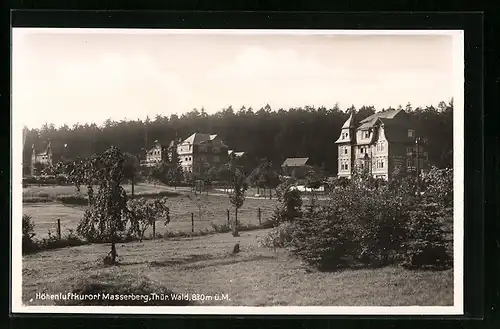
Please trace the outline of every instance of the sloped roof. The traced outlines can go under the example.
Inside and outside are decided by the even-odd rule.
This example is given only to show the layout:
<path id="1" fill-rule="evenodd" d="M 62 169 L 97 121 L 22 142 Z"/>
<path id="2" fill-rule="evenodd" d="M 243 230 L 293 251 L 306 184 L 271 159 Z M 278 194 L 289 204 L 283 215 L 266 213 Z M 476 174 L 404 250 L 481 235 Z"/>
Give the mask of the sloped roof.
<path id="1" fill-rule="evenodd" d="M 197 145 L 205 143 L 209 141 L 214 141 L 217 137 L 219 135 L 214 134 L 200 133 L 193 133 L 193 134 L 183 141 L 183 143 L 188 143 L 193 145 Z M 226 145 L 219 139 L 218 139 L 221 143 L 222 145 Z"/>
<path id="2" fill-rule="evenodd" d="M 296 167 L 305 166 L 307 163 L 309 159 L 310 158 L 288 158 L 283 162 L 282 167 L 288 166 L 286 167 Z"/>
<path id="3" fill-rule="evenodd" d="M 380 120 L 384 128 L 384 132 L 386 139 L 390 142 L 413 142 L 413 138 L 408 137 L 408 129 L 413 129 L 407 123 L 401 122 L 394 122 L 393 120 L 381 118 Z"/>
<path id="4" fill-rule="evenodd" d="M 355 123 L 353 113 L 351 113 L 349 117 L 345 122 L 342 127 L 342 129 L 351 128 L 355 127 Z"/>
<path id="5" fill-rule="evenodd" d="M 401 109 L 397 110 L 392 110 L 381 112 L 377 112 L 370 116 L 360 121 L 360 123 L 365 123 L 369 122 L 374 121 L 379 118 L 393 119 L 395 116 L 402 112 L 405 112 Z"/>
<path id="6" fill-rule="evenodd" d="M 362 130 L 366 130 L 370 128 L 373 128 L 377 122 L 377 120 L 375 119 L 361 124 L 357 129 Z"/>
<path id="7" fill-rule="evenodd" d="M 244 152 L 235 152 L 235 156 L 240 157 L 244 155 L 246 153 Z"/>

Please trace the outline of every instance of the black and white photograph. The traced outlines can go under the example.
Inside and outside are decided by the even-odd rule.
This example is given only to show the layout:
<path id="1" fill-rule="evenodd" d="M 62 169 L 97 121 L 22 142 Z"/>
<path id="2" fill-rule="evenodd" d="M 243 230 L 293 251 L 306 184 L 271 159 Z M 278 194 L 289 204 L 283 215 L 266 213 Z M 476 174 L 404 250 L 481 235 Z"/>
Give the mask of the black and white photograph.
<path id="1" fill-rule="evenodd" d="M 12 33 L 12 311 L 25 313 L 226 314 L 344 314 L 463 315 L 464 49 L 463 30 L 234 30 L 13 28 Z"/>

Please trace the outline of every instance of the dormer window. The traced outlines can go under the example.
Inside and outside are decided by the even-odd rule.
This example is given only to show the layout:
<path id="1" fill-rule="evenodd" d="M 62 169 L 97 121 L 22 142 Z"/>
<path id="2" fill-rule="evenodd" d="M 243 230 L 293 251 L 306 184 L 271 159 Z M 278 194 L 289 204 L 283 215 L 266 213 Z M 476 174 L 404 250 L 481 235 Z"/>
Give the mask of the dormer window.
<path id="1" fill-rule="evenodd" d="M 363 138 L 369 138 L 370 137 L 370 133 L 367 129 L 367 131 L 364 131 L 363 134 Z"/>
<path id="2" fill-rule="evenodd" d="M 414 138 L 415 136 L 415 131 L 413 130 L 408 130 L 408 137 L 410 138 Z"/>

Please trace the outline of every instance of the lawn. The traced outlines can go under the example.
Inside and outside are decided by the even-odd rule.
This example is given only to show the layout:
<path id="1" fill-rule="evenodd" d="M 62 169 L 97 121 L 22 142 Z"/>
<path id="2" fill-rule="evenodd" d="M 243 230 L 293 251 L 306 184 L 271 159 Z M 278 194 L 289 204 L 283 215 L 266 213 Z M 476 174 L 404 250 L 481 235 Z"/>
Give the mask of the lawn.
<path id="1" fill-rule="evenodd" d="M 156 225 L 156 233 L 163 233 L 167 231 L 175 232 L 180 231 L 187 232 L 191 232 L 191 214 L 194 213 L 194 225 L 195 231 L 206 230 L 212 230 L 211 222 L 219 225 L 227 222 L 227 209 L 230 209 L 231 221 L 234 217 L 234 210 L 232 208 L 228 197 L 223 196 L 203 195 L 193 198 L 188 195 L 181 195 L 174 197 L 169 197 L 167 203 L 171 211 L 171 221 L 166 228 L 159 220 Z M 75 229 L 83 215 L 83 207 L 69 206 L 54 202 L 47 203 L 27 203 L 23 204 L 23 213 L 31 215 L 34 221 L 36 237 L 41 238 L 46 237 L 49 229 L 55 233 L 57 228 L 57 219 L 61 218 L 61 230 L 63 235 L 70 229 Z M 258 208 L 261 207 L 261 217 L 262 221 L 269 218 L 272 214 L 275 206 L 276 200 L 257 199 L 248 198 L 243 206 L 238 212 L 238 219 L 241 224 L 258 224 Z M 53 189 L 64 191 L 63 187 L 53 187 Z M 202 205 L 201 214 L 201 221 L 200 217 L 198 205 Z M 146 233 L 146 235 L 152 234 L 152 227 Z M 58 193 L 53 190 L 52 193 Z"/>
<path id="2" fill-rule="evenodd" d="M 453 271 L 410 271 L 395 267 L 375 269 L 348 270 L 332 273 L 306 271 L 301 262 L 284 250 L 272 251 L 259 247 L 256 240 L 268 230 L 241 232 L 241 237 L 236 238 L 229 234 L 219 234 L 194 238 L 147 241 L 140 243 L 119 244 L 117 248 L 121 265 L 103 268 L 99 260 L 109 252 L 109 245 L 89 245 L 42 252 L 35 254 L 23 256 L 23 302 L 27 305 L 49 305 L 54 302 L 33 299 L 36 292 L 68 293 L 76 282 L 83 280 L 103 280 L 110 283 L 120 283 L 141 279 L 148 280 L 179 293 L 193 293 L 211 296 L 215 294 L 228 294 L 230 300 L 222 301 L 206 300 L 204 305 L 220 305 L 271 306 L 275 305 L 310 306 L 318 305 L 331 306 L 448 306 L 453 304 Z M 236 255 L 230 254 L 236 242 L 240 242 L 241 252 Z"/>
<path id="3" fill-rule="evenodd" d="M 63 195 L 75 195 L 77 192 L 75 186 L 69 185 L 51 185 L 39 186 L 34 185 L 23 188 L 23 197 L 44 197 L 54 199 L 58 196 Z M 163 185 L 143 184 L 135 184 L 134 192 L 139 194 L 144 193 L 156 193 L 162 191 L 170 191 L 174 189 Z M 122 185 L 128 194 L 132 193 L 131 192 L 131 185 L 129 184 Z M 82 195 L 87 195 L 87 189 L 85 186 L 81 186 L 80 190 Z"/>

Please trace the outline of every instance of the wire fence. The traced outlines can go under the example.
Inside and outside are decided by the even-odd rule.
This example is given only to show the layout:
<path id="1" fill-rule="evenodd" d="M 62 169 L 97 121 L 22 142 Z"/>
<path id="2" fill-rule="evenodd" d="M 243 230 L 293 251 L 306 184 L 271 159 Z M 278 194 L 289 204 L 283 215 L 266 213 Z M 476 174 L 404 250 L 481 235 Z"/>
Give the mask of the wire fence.
<path id="1" fill-rule="evenodd" d="M 203 209 L 197 211 L 173 213 L 170 217 L 170 221 L 166 226 L 164 221 L 160 219 L 154 222 L 145 232 L 145 237 L 152 237 L 178 234 L 179 235 L 191 233 L 204 233 L 215 232 L 219 229 L 224 229 L 223 226 L 231 228 L 237 217 L 238 226 L 256 228 L 264 223 L 271 218 L 274 210 L 269 207 L 244 208 L 243 207 L 237 211 L 233 208 Z M 35 229 L 36 237 L 42 239 L 50 236 L 54 238 L 62 239 L 71 234 L 76 234 L 77 226 L 83 215 L 83 211 L 79 211 L 75 209 L 76 213 L 72 216 L 62 216 L 58 218 L 37 220 L 37 213 L 30 213 L 35 224 Z"/>

